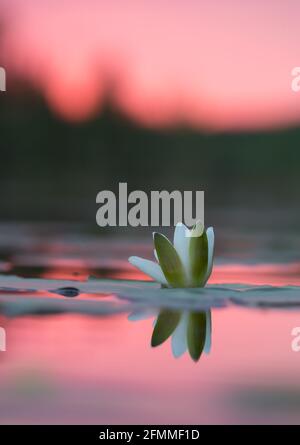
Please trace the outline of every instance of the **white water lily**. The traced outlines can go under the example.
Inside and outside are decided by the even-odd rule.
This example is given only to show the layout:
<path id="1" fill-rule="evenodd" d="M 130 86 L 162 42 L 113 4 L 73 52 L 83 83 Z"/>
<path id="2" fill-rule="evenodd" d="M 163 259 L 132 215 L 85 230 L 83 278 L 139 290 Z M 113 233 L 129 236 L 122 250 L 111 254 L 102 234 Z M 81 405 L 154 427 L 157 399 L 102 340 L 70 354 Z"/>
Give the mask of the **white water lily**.
<path id="1" fill-rule="evenodd" d="M 213 263 L 214 243 L 214 232 L 211 226 L 205 231 L 200 221 L 190 230 L 182 223 L 178 223 L 175 228 L 173 245 L 164 235 L 154 232 L 153 237 L 155 249 L 154 254 L 157 262 L 134 256 L 129 257 L 129 262 L 140 270 L 165 287 L 173 288 L 204 287 L 211 275 Z M 201 234 L 198 236 L 194 235 Z"/>

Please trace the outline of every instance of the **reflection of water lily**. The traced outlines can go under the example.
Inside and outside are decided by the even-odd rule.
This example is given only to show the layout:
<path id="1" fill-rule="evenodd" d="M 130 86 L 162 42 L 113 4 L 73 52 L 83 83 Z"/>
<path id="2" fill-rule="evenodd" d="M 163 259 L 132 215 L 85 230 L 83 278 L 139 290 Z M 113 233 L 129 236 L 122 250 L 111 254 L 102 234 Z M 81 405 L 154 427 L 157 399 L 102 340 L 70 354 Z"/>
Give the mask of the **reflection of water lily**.
<path id="1" fill-rule="evenodd" d="M 193 312 L 184 311 L 184 312 L 165 310 L 161 310 L 157 318 L 153 332 L 151 342 L 152 347 L 158 346 L 166 341 L 171 335 L 172 350 L 174 357 L 179 357 L 185 353 L 188 349 L 190 355 L 194 361 L 198 361 L 202 353 L 202 352 L 209 353 L 211 345 L 211 311 Z"/>
<path id="2" fill-rule="evenodd" d="M 171 336 L 172 355 L 176 358 L 181 357 L 187 350 L 194 361 L 198 361 L 203 352 L 209 354 L 211 346 L 211 310 L 197 312 L 184 310 L 182 311 L 167 309 L 161 309 L 156 317 L 151 340 L 151 346 L 156 347 L 162 344 Z M 133 321 L 141 320 L 155 316 L 155 312 L 148 310 L 143 310 L 130 314 L 129 319 Z"/>
<path id="3" fill-rule="evenodd" d="M 153 235 L 155 249 L 154 252 L 157 262 L 156 262 L 133 256 L 128 259 L 130 263 L 152 278 L 166 287 L 180 288 L 191 287 L 204 287 L 211 274 L 213 262 L 214 240 L 214 232 L 212 226 L 204 232 L 202 223 L 198 222 L 191 231 L 183 223 L 178 223 L 175 228 L 173 245 L 164 235 L 155 232 Z"/>

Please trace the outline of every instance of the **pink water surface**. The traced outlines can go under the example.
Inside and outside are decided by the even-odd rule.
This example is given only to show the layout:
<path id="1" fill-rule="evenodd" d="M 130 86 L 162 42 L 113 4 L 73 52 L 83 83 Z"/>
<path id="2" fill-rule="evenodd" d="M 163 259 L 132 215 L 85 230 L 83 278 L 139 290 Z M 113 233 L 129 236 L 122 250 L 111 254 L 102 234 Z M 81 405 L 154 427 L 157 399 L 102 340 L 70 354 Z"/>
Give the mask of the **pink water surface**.
<path id="1" fill-rule="evenodd" d="M 39 316 L 10 319 L 0 318 L 0 325 L 5 327 L 7 335 L 7 352 L 0 352 L 0 423 L 77 423 L 100 424 L 127 423 L 191 423 L 299 423 L 300 397 L 290 403 L 289 398 L 300 393 L 299 371 L 300 365 L 300 353 L 293 352 L 291 345 L 293 327 L 300 325 L 300 312 L 294 311 L 261 310 L 231 307 L 212 310 L 212 349 L 210 355 L 203 355 L 198 363 L 194 363 L 187 354 L 179 359 L 173 358 L 169 341 L 155 349 L 150 347 L 152 320 L 131 322 L 123 315 L 98 318 L 74 315 Z M 269 403 L 270 395 L 276 400 Z"/>

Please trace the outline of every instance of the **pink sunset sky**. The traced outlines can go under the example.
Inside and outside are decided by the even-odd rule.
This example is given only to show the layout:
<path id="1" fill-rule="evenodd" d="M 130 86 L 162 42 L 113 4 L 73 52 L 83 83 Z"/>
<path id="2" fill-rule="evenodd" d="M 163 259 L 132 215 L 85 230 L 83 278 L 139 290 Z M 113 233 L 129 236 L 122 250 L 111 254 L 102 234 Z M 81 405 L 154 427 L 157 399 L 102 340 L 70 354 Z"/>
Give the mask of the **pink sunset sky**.
<path id="1" fill-rule="evenodd" d="M 89 118 L 98 110 L 108 89 L 114 105 L 134 119 L 147 125 L 167 125 L 182 122 L 196 127 L 219 130 L 267 128 L 291 125 L 300 122 L 300 93 L 291 91 L 292 69 L 300 64 L 300 0 L 248 0 L 105 0 L 0 0 L 0 12 L 4 20 L 4 57 L 9 85 L 10 71 L 16 71 L 30 79 L 45 96 L 51 108 L 66 119 L 76 120 Z"/>

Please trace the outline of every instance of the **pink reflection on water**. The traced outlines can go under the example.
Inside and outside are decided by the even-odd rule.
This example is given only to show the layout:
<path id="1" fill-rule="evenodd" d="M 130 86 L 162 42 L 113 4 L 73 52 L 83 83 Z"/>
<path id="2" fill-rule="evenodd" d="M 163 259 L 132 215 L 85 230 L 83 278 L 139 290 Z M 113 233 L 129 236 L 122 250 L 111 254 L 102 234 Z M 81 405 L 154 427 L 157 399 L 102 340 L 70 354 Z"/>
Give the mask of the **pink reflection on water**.
<path id="1" fill-rule="evenodd" d="M 243 264 L 235 263 L 231 264 L 215 265 L 208 284 L 236 283 L 243 284 L 284 286 L 289 285 L 300 285 L 300 263 L 278 264 Z M 88 263 L 82 261 L 79 267 L 74 263 L 69 262 L 62 266 L 60 262 L 57 267 L 49 265 L 47 270 L 43 272 L 41 276 L 45 278 L 62 279 L 73 279 L 78 280 L 87 279 L 90 275 L 103 276 L 103 272 L 108 277 L 115 279 L 134 280 L 142 280 L 151 281 L 150 277 L 132 267 L 126 261 L 116 263 L 117 268 L 97 269 L 91 269 Z"/>
<path id="2" fill-rule="evenodd" d="M 261 413 L 256 413 L 247 404 L 242 407 L 236 405 L 230 395 L 244 387 L 267 388 L 273 385 L 286 385 L 290 388 L 299 387 L 298 374 L 300 355 L 291 351 L 291 328 L 300 324 L 300 315 L 296 312 L 269 312 L 233 308 L 213 311 L 212 353 L 208 356 L 203 356 L 196 365 L 187 355 L 176 361 L 172 356 L 169 342 L 155 349 L 150 348 L 152 325 L 151 320 L 132 323 L 122 316 L 110 318 L 92 318 L 68 315 L 48 317 L 28 317 L 16 320 L 0 320 L 7 330 L 8 345 L 6 354 L 1 354 L 0 379 L 1 396 L 0 403 L 0 422 L 25 422 L 84 423 L 164 423 L 271 422 L 279 422 L 295 421 L 300 411 L 284 412 L 278 407 L 277 411 L 270 408 Z"/>
<path id="3" fill-rule="evenodd" d="M 263 285 L 263 284 L 276 286 L 295 285 L 300 285 L 300 263 L 276 264 L 243 264 L 236 263 L 230 264 L 215 265 L 208 284 L 236 283 L 243 284 Z M 115 275 L 115 278 L 129 279 L 133 279 L 132 271 L 127 269 Z M 146 275 L 138 271 L 136 271 L 134 275 L 134 279 L 142 279 L 140 280 L 150 279 Z"/>
<path id="4" fill-rule="evenodd" d="M 289 264 L 255 264 L 251 265 L 239 264 L 228 264 L 214 267 L 212 275 L 209 282 L 210 284 L 223 283 L 232 283 L 259 284 L 263 285 L 264 284 L 277 286 L 294 285 L 300 285 L 300 263 L 291 263 Z"/>
<path id="5" fill-rule="evenodd" d="M 257 310 L 231 307 L 226 309 L 216 309 L 212 311 L 212 350 L 210 355 L 202 357 L 197 365 L 187 355 L 176 361 L 172 356 L 170 341 L 155 349 L 149 347 L 153 327 L 152 320 L 131 323 L 123 316 L 91 317 L 65 314 L 53 316 L 24 317 L 12 319 L 0 317 L 0 325 L 7 331 L 7 352 L 0 354 L 0 423 L 134 423 L 185 423 L 189 424 L 206 423 L 297 423 L 300 415 L 300 404 L 287 410 L 282 407 L 279 402 L 261 410 L 254 409 L 248 399 L 238 403 L 235 396 L 249 387 L 261 394 L 262 402 L 266 390 L 274 391 L 278 388 L 285 388 L 293 392 L 299 390 L 298 376 L 300 355 L 291 350 L 291 330 L 300 324 L 300 313 L 295 311 Z M 215 264 L 210 283 L 237 283 L 278 285 L 299 284 L 300 263 L 278 264 L 236 264 Z M 43 278 L 72 278 L 75 271 L 81 278 L 95 273 L 95 264 L 88 259 L 74 260 L 63 256 L 56 261 L 55 254 L 48 263 L 45 259 Z M 133 268 L 125 261 L 112 262 L 107 267 L 108 277 L 123 279 L 148 279 L 145 275 Z M 84 294 L 77 298 L 96 299 L 102 296 Z M 50 295 L 54 298 L 65 298 L 56 294 Z M 50 296 L 42 292 L 36 296 Z M 33 259 L 28 258 L 28 268 Z"/>

